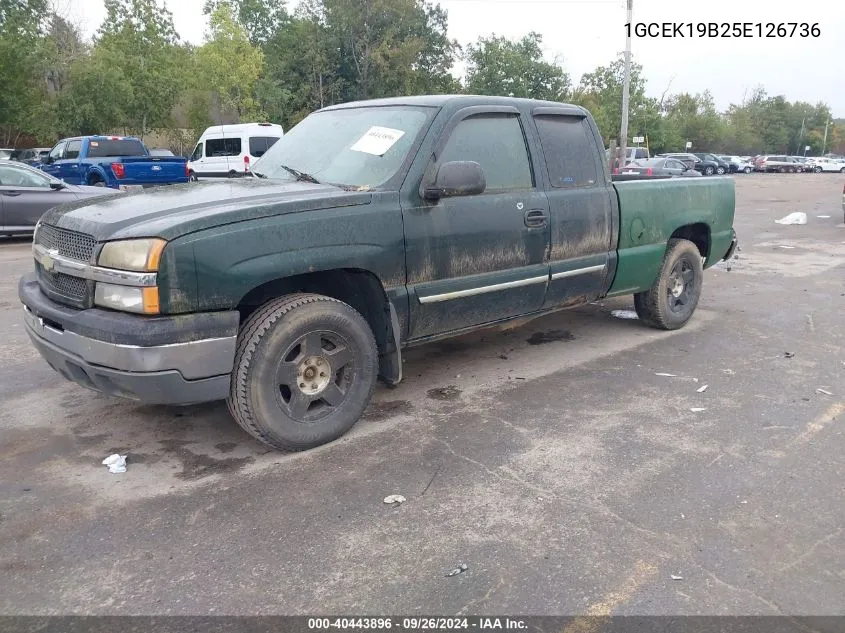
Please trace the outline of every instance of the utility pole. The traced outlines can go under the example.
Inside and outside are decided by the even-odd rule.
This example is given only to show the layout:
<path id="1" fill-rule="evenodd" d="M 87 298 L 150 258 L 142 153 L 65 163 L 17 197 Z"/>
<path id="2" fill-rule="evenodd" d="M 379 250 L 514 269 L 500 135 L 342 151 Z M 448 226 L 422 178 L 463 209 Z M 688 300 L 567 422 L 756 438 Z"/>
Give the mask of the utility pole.
<path id="1" fill-rule="evenodd" d="M 626 23 L 630 25 L 626 31 L 626 44 L 624 66 L 621 125 L 620 136 L 620 168 L 625 166 L 627 151 L 628 125 L 629 119 L 630 74 L 631 64 L 631 31 L 633 28 L 632 11 L 633 7 L 633 0 L 627 0 L 627 19 Z"/>
<path id="2" fill-rule="evenodd" d="M 821 156 L 824 156 L 826 147 L 826 143 L 828 134 L 828 129 L 830 122 L 830 116 L 826 122 L 824 136 L 823 144 L 821 154 Z"/>

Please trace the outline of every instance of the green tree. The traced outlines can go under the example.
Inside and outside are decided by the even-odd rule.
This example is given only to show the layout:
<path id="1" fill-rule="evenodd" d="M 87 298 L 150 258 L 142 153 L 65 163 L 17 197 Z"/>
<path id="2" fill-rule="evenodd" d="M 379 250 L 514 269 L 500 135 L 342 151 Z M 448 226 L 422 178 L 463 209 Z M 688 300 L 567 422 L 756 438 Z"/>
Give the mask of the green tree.
<path id="1" fill-rule="evenodd" d="M 34 121 L 33 115 L 46 93 L 46 86 L 43 63 L 43 37 L 47 24 L 48 7 L 47 0 L 0 0 L 0 123 L 4 146 L 14 145 L 20 133 L 27 130 Z"/>
<path id="2" fill-rule="evenodd" d="M 542 47 L 542 35 L 532 32 L 517 41 L 495 36 L 479 38 L 476 44 L 469 46 L 467 52 L 468 67 L 466 77 L 466 91 L 472 94 L 509 96 L 557 101 L 564 99 L 569 88 L 569 77 L 560 65 L 544 61 Z"/>
<path id="3" fill-rule="evenodd" d="M 270 40 L 287 22 L 289 18 L 284 2 L 280 0 L 206 0 L 203 7 L 203 14 L 211 15 L 223 6 L 227 6 L 240 24 L 246 29 L 251 43 L 257 45 L 262 45 Z"/>
<path id="4" fill-rule="evenodd" d="M 95 45 L 96 53 L 110 60 L 116 72 L 121 73 L 131 88 L 131 94 L 125 109 L 126 118 L 124 126 L 142 136 L 155 128 L 168 127 L 171 123 L 171 113 L 183 90 L 185 79 L 183 71 L 186 52 L 179 44 L 179 38 L 175 30 L 171 13 L 154 0 L 104 0 L 107 16 L 100 28 Z"/>
<path id="5" fill-rule="evenodd" d="M 322 0 L 319 12 L 332 45 L 337 46 L 340 54 L 339 75 L 343 79 L 344 99 L 351 100 L 427 92 L 439 92 L 455 85 L 448 70 L 453 66 L 458 45 L 447 37 L 446 13 L 420 0 Z"/>
<path id="6" fill-rule="evenodd" d="M 201 85 L 211 91 L 217 99 L 221 110 L 234 113 L 241 119 L 253 119 L 265 117 L 255 97 L 255 88 L 263 68 L 263 53 L 259 48 L 251 44 L 244 27 L 236 19 L 229 4 L 221 4 L 211 15 L 209 32 L 206 43 L 196 51 L 198 75 L 201 79 Z"/>
<path id="7" fill-rule="evenodd" d="M 607 66 L 599 66 L 593 72 L 584 74 L 571 99 L 576 103 L 588 108 L 595 118 L 606 144 L 612 139 L 618 139 L 621 126 L 622 92 L 624 69 L 624 58 L 621 54 Z M 631 67 L 629 97 L 629 134 L 648 137 L 650 145 L 656 152 L 668 148 L 672 140 L 667 133 L 657 100 L 646 96 L 646 83 L 641 65 L 632 62 Z"/>
<path id="8" fill-rule="evenodd" d="M 693 151 L 720 151 L 721 144 L 725 136 L 725 126 L 722 118 L 717 110 L 712 96 L 707 90 L 703 93 L 694 95 L 686 93 L 677 94 L 670 97 L 667 101 L 665 106 L 667 139 L 671 139 L 672 149 L 679 151 L 685 147 L 684 143 L 688 141 L 692 142 Z"/>

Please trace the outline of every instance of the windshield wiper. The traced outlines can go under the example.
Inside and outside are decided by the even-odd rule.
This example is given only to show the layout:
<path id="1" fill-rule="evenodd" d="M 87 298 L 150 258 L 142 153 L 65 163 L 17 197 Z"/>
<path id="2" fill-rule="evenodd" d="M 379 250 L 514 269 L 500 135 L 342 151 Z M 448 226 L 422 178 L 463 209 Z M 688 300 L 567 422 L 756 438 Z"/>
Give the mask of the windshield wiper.
<path id="1" fill-rule="evenodd" d="M 305 172 L 300 171 L 291 167 L 282 164 L 281 167 L 296 177 L 297 181 L 301 181 L 308 182 L 315 184 L 321 184 L 315 177 Z"/>

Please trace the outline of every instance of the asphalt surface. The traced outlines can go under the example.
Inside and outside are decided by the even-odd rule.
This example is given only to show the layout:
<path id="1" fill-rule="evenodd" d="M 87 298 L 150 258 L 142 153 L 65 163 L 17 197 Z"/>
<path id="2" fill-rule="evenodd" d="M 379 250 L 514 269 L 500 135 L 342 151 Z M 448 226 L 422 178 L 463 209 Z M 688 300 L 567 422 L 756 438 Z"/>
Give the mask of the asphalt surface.
<path id="1" fill-rule="evenodd" d="M 0 242 L 0 614 L 640 614 L 845 614 L 845 502 L 845 380 L 845 244 L 841 175 L 753 175 L 736 177 L 740 259 L 708 272 L 698 313 L 686 329 L 668 334 L 611 315 L 611 310 L 631 308 L 629 297 L 559 313 L 507 330 L 486 331 L 407 352 L 404 383 L 394 390 L 380 387 L 366 417 L 344 439 L 309 452 L 289 455 L 269 451 L 235 427 L 223 404 L 178 408 L 142 406 L 89 392 L 60 378 L 36 354 L 25 334 L 16 293 L 17 278 L 32 267 L 26 240 Z M 110 475 L 100 461 L 112 452 L 128 453 L 128 472 Z M 780 226 L 774 221 L 796 210 L 809 214 L 806 226 Z M 390 493 L 408 498 L 399 508 L 381 502 Z M 461 562 L 468 566 L 464 574 L 445 576 Z"/>

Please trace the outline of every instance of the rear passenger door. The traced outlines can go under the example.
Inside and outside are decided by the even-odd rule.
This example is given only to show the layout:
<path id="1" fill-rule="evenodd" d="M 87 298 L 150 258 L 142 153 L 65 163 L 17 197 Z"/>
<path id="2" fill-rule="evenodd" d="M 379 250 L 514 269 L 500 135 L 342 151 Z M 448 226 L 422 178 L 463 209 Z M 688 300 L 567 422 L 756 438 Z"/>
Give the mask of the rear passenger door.
<path id="1" fill-rule="evenodd" d="M 545 159 L 548 196 L 551 218 L 550 282 L 543 307 L 550 308 L 592 301 L 605 293 L 612 280 L 610 274 L 615 268 L 618 202 L 600 159 L 602 155 L 600 143 L 587 118 L 580 109 L 560 107 L 537 107 L 532 113 Z"/>
<path id="2" fill-rule="evenodd" d="M 549 211 L 547 197 L 537 185 L 532 165 L 537 163 L 529 152 L 526 118 L 514 107 L 479 106 L 460 109 L 448 122 L 435 146 L 422 182 L 406 183 L 402 197 L 408 283 L 411 310 L 410 339 L 418 339 L 537 311 L 542 304 L 548 280 Z M 482 194 L 429 201 L 422 199 L 419 191 L 432 182 L 439 166 L 449 161 L 473 161 L 481 164 L 486 180 L 486 189 Z"/>

